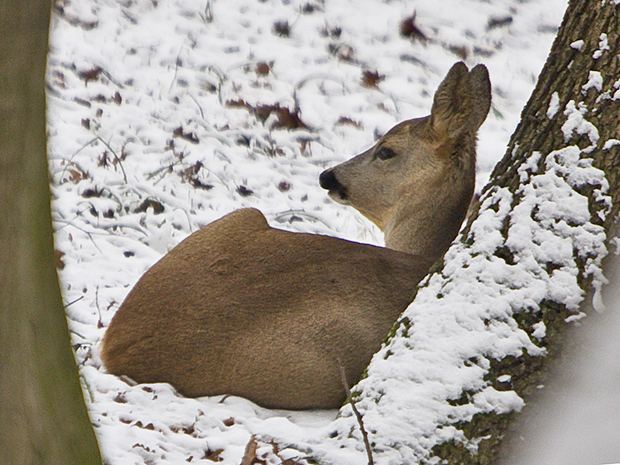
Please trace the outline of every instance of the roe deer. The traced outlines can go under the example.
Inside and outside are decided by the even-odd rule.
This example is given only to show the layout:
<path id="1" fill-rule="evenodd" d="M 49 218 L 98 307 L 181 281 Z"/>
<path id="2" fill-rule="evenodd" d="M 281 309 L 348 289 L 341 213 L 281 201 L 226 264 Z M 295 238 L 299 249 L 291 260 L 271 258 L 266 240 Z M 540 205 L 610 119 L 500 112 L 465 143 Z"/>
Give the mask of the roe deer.
<path id="1" fill-rule="evenodd" d="M 414 297 L 419 282 L 455 238 L 465 216 L 474 190 L 476 133 L 490 109 L 490 84 L 486 67 L 479 65 L 469 71 L 462 62 L 454 65 L 435 93 L 431 115 L 398 124 L 382 137 L 374 147 L 356 157 L 321 174 L 320 183 L 334 200 L 354 207 L 384 230 L 387 249 L 319 235 L 288 232 L 271 228 L 259 210 L 245 209 L 233 212 L 189 236 L 144 274 L 116 313 L 104 337 L 101 355 L 109 373 L 128 376 L 138 382 L 169 382 L 182 394 L 193 397 L 226 394 L 242 396 L 268 408 L 296 409 L 339 408 L 345 397 L 340 372 L 342 366 L 349 381 L 356 382 L 398 317 Z"/>

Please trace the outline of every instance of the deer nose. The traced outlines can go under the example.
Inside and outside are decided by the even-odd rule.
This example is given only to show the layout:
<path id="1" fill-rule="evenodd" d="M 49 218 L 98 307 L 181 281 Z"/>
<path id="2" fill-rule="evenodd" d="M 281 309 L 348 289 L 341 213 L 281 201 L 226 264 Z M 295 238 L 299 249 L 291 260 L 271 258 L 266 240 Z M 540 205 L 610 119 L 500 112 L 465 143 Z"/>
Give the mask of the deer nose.
<path id="1" fill-rule="evenodd" d="M 342 190 L 342 186 L 336 177 L 331 169 L 329 169 L 322 172 L 319 177 L 319 183 L 321 187 L 327 190 L 332 191 L 337 191 Z"/>

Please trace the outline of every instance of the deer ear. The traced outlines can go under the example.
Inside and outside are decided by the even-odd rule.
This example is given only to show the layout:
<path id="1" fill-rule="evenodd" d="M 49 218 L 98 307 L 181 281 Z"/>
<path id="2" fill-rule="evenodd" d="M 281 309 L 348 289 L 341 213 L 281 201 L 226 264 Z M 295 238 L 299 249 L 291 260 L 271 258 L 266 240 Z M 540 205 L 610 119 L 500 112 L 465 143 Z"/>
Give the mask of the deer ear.
<path id="1" fill-rule="evenodd" d="M 490 84 L 486 67 L 479 65 L 469 72 L 467 66 L 462 62 L 457 62 L 450 70 L 440 85 L 434 97 L 430 120 L 431 126 L 436 133 L 453 139 L 466 131 L 476 131 L 486 117 L 490 106 Z"/>
<path id="2" fill-rule="evenodd" d="M 487 68 L 483 65 L 479 64 L 473 68 L 469 74 L 470 83 L 472 88 L 472 95 L 473 101 L 472 116 L 471 120 L 472 128 L 475 132 L 480 127 L 485 120 L 490 109 L 491 103 L 491 85 Z"/>

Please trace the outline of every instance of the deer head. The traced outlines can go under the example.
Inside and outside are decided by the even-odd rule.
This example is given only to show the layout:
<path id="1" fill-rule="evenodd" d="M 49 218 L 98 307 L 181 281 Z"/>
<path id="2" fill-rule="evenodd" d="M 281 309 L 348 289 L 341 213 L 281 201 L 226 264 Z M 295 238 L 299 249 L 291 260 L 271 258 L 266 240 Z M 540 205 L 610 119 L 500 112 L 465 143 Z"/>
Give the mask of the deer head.
<path id="1" fill-rule="evenodd" d="M 456 235 L 465 216 L 474 190 L 475 178 L 476 132 L 485 119 L 490 108 L 491 92 L 487 69 L 481 64 L 469 71 L 464 63 L 460 62 L 453 66 L 437 90 L 430 115 L 400 123 L 387 132 L 372 148 L 344 163 L 323 172 L 320 177 L 320 185 L 329 191 L 329 196 L 339 203 L 353 206 L 385 232 L 386 247 L 427 257 L 441 255 Z"/>

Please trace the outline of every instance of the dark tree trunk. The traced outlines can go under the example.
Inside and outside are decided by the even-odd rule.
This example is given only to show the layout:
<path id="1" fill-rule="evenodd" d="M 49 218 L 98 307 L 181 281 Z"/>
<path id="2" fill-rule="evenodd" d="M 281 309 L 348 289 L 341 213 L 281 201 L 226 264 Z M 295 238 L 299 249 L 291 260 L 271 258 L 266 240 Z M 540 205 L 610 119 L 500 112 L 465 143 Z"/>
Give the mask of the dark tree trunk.
<path id="1" fill-rule="evenodd" d="M 101 464 L 99 450 L 87 413 L 69 338 L 67 324 L 60 295 L 53 251 L 48 170 L 46 157 L 45 104 L 45 74 L 49 20 L 51 2 L 44 0 L 2 0 L 0 6 L 0 306 L 0 464 Z"/>
<path id="2" fill-rule="evenodd" d="M 546 155 L 569 145 L 576 145 L 591 157 L 595 166 L 603 170 L 610 185 L 608 194 L 612 199 L 614 205 L 603 221 L 598 218 L 594 187 L 585 186 L 580 193 L 589 197 L 592 222 L 603 225 L 609 235 L 620 208 L 620 142 L 613 142 L 620 138 L 620 5 L 613 1 L 571 0 L 558 34 L 535 89 L 522 114 L 521 121 L 511 139 L 505 156 L 495 169 L 488 188 L 506 187 L 515 195 L 520 185 L 518 170 L 536 151 L 541 154 L 537 172 L 544 172 Z M 528 403 L 539 386 L 544 383 L 551 367 L 561 362 L 571 326 L 564 319 L 572 313 L 565 308 L 552 302 L 545 302 L 541 309 L 547 329 L 543 344 L 548 353 L 545 357 L 509 357 L 491 362 L 491 372 L 512 374 L 512 388 Z M 459 425 L 468 438 L 485 437 L 475 454 L 452 442 L 436 447 L 434 453 L 451 464 L 497 464 L 505 456 L 503 437 L 514 428 L 516 416 L 514 412 L 506 415 L 483 414 L 475 415 L 471 422 Z M 561 127 L 567 122 L 566 107 L 580 109 L 584 119 L 592 123 L 598 131 L 599 139 L 594 145 L 589 135 L 578 130 L 568 144 Z M 517 319 L 520 326 L 531 334 L 533 322 L 538 321 L 525 310 Z M 584 291 L 591 292 L 591 282 L 584 270 L 580 268 L 579 285 Z M 550 106 L 558 109 L 554 115 Z"/>
<path id="3" fill-rule="evenodd" d="M 495 169 L 491 177 L 490 185 L 507 186 L 515 190 L 519 181 L 516 171 L 532 152 L 537 151 L 545 155 L 566 145 L 561 128 L 566 120 L 561 111 L 571 99 L 578 107 L 581 102 L 588 106 L 587 119 L 595 124 L 601 137 L 596 149 L 591 155 L 595 161 L 595 165 L 604 170 L 611 185 L 610 194 L 614 200 L 612 214 L 607 216 L 605 226 L 608 230 L 620 210 L 620 165 L 619 160 L 620 146 L 616 145 L 607 151 L 603 149 L 605 142 L 620 137 L 620 57 L 620 6 L 612 1 L 606 2 L 583 0 L 571 0 L 547 61 L 539 77 L 537 85 L 522 114 L 521 121 L 511 139 L 505 156 Z M 554 91 L 558 93 L 560 110 L 552 120 L 545 116 Z M 599 72 L 603 80 L 601 93 L 593 87 L 584 92 L 584 88 L 593 72 Z M 601 33 L 606 35 L 609 49 L 596 58 L 595 53 L 600 49 Z M 584 134 L 577 144 L 584 149 L 591 144 Z M 578 51 L 580 39 L 584 43 Z M 608 96 L 598 99 L 608 91 Z"/>

